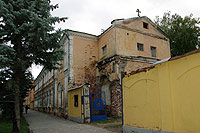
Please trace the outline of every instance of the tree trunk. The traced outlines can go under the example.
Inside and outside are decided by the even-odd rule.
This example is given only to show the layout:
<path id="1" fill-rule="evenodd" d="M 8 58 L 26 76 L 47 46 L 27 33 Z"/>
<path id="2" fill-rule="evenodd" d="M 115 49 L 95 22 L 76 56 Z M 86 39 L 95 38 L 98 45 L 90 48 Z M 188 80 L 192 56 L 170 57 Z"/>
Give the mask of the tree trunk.
<path id="1" fill-rule="evenodd" d="M 21 38 L 19 35 L 16 40 L 17 44 L 15 48 L 17 52 L 16 55 L 14 70 L 14 75 L 15 85 L 13 85 L 15 92 L 15 98 L 14 103 L 15 105 L 14 112 L 13 129 L 13 133 L 20 133 L 20 76 L 22 72 L 22 65 L 20 60 L 22 59 L 22 54 L 21 49 L 22 47 Z"/>
<path id="2" fill-rule="evenodd" d="M 20 92 L 19 87 L 19 80 L 16 80 L 17 85 L 15 87 L 15 101 L 14 99 L 15 105 L 14 104 L 15 108 L 14 113 L 13 128 L 13 133 L 19 133 L 20 131 L 20 110 L 19 95 Z"/>

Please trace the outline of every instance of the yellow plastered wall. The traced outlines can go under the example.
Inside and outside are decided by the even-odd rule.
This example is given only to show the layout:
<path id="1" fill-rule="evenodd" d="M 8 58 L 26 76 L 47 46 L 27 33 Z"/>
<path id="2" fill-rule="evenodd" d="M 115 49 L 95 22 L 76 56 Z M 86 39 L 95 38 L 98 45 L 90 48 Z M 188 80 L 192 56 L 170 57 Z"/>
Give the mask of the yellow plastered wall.
<path id="1" fill-rule="evenodd" d="M 146 72 L 141 72 L 137 74 L 133 75 L 126 75 L 123 80 L 123 100 L 124 122 L 124 126 L 130 126 L 139 128 L 143 128 L 153 130 L 158 130 L 175 132 L 180 133 L 199 133 L 200 129 L 200 108 L 199 104 L 200 98 L 200 53 L 196 53 L 179 59 L 170 61 L 160 64 L 156 65 L 155 68 L 151 69 Z"/>
<path id="2" fill-rule="evenodd" d="M 68 113 L 69 113 L 68 115 L 72 117 L 76 117 L 84 119 L 83 118 L 82 114 L 83 112 L 83 107 L 81 103 L 81 98 L 83 91 L 82 93 L 83 87 L 80 88 L 74 90 L 72 90 L 68 92 Z M 75 107 L 74 104 L 74 95 L 78 95 L 78 107 Z"/>
<path id="3" fill-rule="evenodd" d="M 30 94 L 30 109 L 34 109 L 34 89 L 31 89 Z"/>
<path id="4" fill-rule="evenodd" d="M 116 32 L 116 50 L 118 55 L 129 56 L 139 56 L 152 58 L 161 59 L 169 58 L 170 56 L 170 46 L 169 41 L 168 41 L 154 37 L 136 32 L 120 28 L 115 28 Z M 137 48 L 137 43 L 142 43 L 144 46 L 144 51 L 138 51 Z M 151 46 L 156 47 L 156 57 L 152 57 L 151 54 Z M 156 35 L 156 32 L 153 32 L 151 33 Z M 145 32 L 147 31 L 143 28 Z M 141 31 L 143 31 L 142 28 Z M 141 21 L 140 23 L 142 23 Z"/>
<path id="5" fill-rule="evenodd" d="M 99 61 L 107 58 L 112 56 L 116 54 L 116 48 L 115 50 L 116 45 L 115 47 L 116 41 L 115 32 L 116 32 L 115 28 L 112 28 L 103 35 L 99 38 L 98 45 L 98 52 L 99 56 L 97 57 L 99 57 Z M 103 54 L 102 49 L 105 45 L 107 48 L 105 49 L 107 49 L 105 54 Z"/>

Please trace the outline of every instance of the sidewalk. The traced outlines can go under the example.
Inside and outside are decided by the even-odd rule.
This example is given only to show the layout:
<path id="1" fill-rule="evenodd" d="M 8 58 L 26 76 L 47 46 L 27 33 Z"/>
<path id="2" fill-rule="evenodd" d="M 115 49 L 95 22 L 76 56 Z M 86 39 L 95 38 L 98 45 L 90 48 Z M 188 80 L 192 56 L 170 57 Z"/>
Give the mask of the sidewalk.
<path id="1" fill-rule="evenodd" d="M 102 128 L 92 126 L 85 124 L 80 124 L 67 120 L 62 119 L 55 116 L 53 116 L 43 113 L 36 111 L 30 110 L 29 109 L 28 114 L 24 114 L 24 116 L 30 126 L 30 128 L 33 132 L 34 133 L 114 133 L 112 132 Z"/>

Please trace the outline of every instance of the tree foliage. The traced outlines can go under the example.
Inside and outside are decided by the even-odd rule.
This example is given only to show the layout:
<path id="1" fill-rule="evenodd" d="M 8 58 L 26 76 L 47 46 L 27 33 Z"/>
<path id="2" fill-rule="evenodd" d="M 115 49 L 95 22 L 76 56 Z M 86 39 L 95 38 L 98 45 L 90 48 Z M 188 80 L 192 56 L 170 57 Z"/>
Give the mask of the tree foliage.
<path id="1" fill-rule="evenodd" d="M 171 48 L 171 55 L 174 56 L 182 55 L 188 52 L 198 49 L 200 45 L 199 34 L 200 36 L 200 29 L 199 25 L 200 23 L 199 18 L 193 18 L 193 16 L 191 13 L 189 16 L 185 16 L 183 19 L 180 15 L 177 14 L 171 15 L 170 11 L 166 13 L 165 12 L 162 18 L 156 17 L 155 23 L 167 34 L 170 40 Z"/>
<path id="2" fill-rule="evenodd" d="M 60 42 L 62 34 L 65 32 L 60 29 L 56 30 L 54 26 L 56 22 L 65 21 L 66 18 L 62 18 L 56 17 L 51 16 L 51 10 L 57 9 L 57 5 L 52 5 L 49 0 L 0 0 L 0 84 L 5 87 L 0 88 L 2 93 L 2 89 L 7 89 L 10 93 L 10 99 L 14 100 L 15 109 L 14 116 L 14 132 L 19 132 L 19 121 L 20 103 L 25 96 L 27 88 L 30 88 L 32 77 L 30 70 L 31 65 L 34 63 L 37 65 L 44 65 L 48 69 L 55 69 L 59 67 L 59 61 L 63 59 L 64 50 L 60 49 L 63 46 Z"/>

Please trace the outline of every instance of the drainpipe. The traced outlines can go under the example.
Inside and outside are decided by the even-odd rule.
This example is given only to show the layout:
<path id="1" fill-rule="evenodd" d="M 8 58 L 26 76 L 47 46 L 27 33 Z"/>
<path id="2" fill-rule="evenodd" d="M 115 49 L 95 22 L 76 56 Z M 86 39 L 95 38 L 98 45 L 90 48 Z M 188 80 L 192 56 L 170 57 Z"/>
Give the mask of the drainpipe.
<path id="1" fill-rule="evenodd" d="M 57 70 L 55 70 L 54 73 L 54 113 L 57 112 L 57 76 L 56 73 L 57 75 Z"/>
<path id="2" fill-rule="evenodd" d="M 123 111 L 123 73 L 121 71 L 121 98 L 122 112 L 122 126 L 124 124 Z"/>

